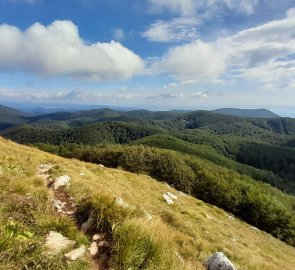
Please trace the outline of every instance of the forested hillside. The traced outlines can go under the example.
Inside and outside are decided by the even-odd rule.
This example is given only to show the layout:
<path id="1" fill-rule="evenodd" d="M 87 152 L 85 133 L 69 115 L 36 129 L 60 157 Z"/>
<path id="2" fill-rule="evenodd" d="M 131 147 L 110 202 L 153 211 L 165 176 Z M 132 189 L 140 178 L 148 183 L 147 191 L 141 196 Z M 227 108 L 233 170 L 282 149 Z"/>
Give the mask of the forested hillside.
<path id="1" fill-rule="evenodd" d="M 258 180 L 266 182 L 287 192 L 294 193 L 295 141 L 295 119 L 289 118 L 244 118 L 205 111 L 186 112 L 182 111 L 153 112 L 141 110 L 133 111 L 116 111 L 109 109 L 99 109 L 90 111 L 68 112 L 62 112 L 32 117 L 22 117 L 20 121 L 25 123 L 10 124 L 10 128 L 6 128 L 0 133 L 5 137 L 24 144 L 46 143 L 52 145 L 59 145 L 73 143 L 87 145 L 94 145 L 105 143 L 125 144 L 140 143 L 152 146 L 180 151 L 209 160 L 218 165 L 229 168 Z M 11 117 L 15 117 L 13 112 Z"/>

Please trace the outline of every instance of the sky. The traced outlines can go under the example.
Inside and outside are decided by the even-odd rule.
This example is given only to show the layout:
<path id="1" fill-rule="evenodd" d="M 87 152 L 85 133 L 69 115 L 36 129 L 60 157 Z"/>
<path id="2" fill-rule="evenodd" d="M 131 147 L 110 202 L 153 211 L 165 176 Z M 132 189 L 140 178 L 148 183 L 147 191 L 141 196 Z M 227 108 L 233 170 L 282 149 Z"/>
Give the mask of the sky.
<path id="1" fill-rule="evenodd" d="M 268 108 L 282 115 L 295 116 L 295 0 L 62 0 L 0 0 L 0 103 L 11 101 L 60 104 L 91 104 L 124 106 L 159 110 L 178 109 L 211 109 L 225 107 L 252 108 Z"/>

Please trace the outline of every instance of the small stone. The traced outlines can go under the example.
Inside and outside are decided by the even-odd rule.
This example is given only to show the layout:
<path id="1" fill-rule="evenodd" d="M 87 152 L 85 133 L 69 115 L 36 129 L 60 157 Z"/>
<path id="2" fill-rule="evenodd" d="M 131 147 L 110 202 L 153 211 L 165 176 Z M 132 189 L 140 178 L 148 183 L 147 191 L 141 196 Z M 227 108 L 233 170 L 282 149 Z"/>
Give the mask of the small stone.
<path id="1" fill-rule="evenodd" d="M 67 260 L 74 261 L 78 259 L 84 255 L 86 251 L 86 249 L 84 245 L 82 245 L 82 246 L 76 249 L 69 252 L 64 255 Z"/>
<path id="2" fill-rule="evenodd" d="M 153 218 L 149 212 L 144 209 L 145 217 L 148 221 L 151 221 Z"/>
<path id="3" fill-rule="evenodd" d="M 165 193 L 172 199 L 175 200 L 177 200 L 177 196 L 170 192 Z"/>
<path id="4" fill-rule="evenodd" d="M 124 200 L 120 197 L 115 197 L 115 203 L 119 206 L 123 207 L 124 208 L 129 208 L 130 206 L 128 203 L 124 202 Z"/>
<path id="5" fill-rule="evenodd" d="M 110 245 L 107 241 L 103 240 L 98 243 L 98 247 L 105 247 L 106 248 L 110 246 Z"/>
<path id="6" fill-rule="evenodd" d="M 85 176 L 87 175 L 83 172 L 80 172 L 79 175 L 81 176 Z"/>
<path id="7" fill-rule="evenodd" d="M 97 165 L 102 168 L 106 167 L 105 166 L 101 164 Z"/>
<path id="8" fill-rule="evenodd" d="M 93 241 L 98 241 L 103 239 L 103 237 L 99 234 L 94 234 L 92 238 Z"/>
<path id="9" fill-rule="evenodd" d="M 165 194 L 162 195 L 162 196 L 168 205 L 173 205 L 174 203 L 170 196 L 165 193 Z"/>
<path id="10" fill-rule="evenodd" d="M 228 219 L 231 220 L 236 220 L 234 219 L 236 218 L 231 215 L 227 215 Z"/>
<path id="11" fill-rule="evenodd" d="M 89 248 L 88 249 L 89 252 L 92 257 L 95 257 L 98 253 L 99 249 L 97 244 L 96 242 L 92 242 Z"/>
<path id="12" fill-rule="evenodd" d="M 179 191 L 179 193 L 181 196 L 188 197 L 188 195 L 181 191 Z"/>
<path id="13" fill-rule="evenodd" d="M 205 263 L 208 269 L 209 270 L 237 270 L 235 267 L 229 260 L 222 252 L 217 252 L 215 253 L 207 259 L 207 262 Z"/>
<path id="14" fill-rule="evenodd" d="M 252 229 L 256 231 L 259 231 L 259 229 L 253 226 L 251 226 L 251 230 Z"/>
<path id="15" fill-rule="evenodd" d="M 59 233 L 54 231 L 50 231 L 46 238 L 44 246 L 47 249 L 53 254 L 57 254 L 58 253 L 64 249 L 69 248 L 67 247 L 71 246 L 75 245 L 76 242 L 72 240 L 70 240 L 66 237 Z"/>
<path id="16" fill-rule="evenodd" d="M 55 190 L 59 188 L 59 187 L 68 186 L 70 183 L 70 177 L 68 175 L 64 175 L 59 177 L 58 177 L 53 184 L 54 191 Z"/>

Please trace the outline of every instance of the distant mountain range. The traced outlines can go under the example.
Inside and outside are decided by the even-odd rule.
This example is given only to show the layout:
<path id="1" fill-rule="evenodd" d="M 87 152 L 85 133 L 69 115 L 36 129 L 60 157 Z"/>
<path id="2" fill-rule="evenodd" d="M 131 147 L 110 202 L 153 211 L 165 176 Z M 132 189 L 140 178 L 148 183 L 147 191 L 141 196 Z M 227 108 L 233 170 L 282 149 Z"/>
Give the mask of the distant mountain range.
<path id="1" fill-rule="evenodd" d="M 221 114 L 236 116 L 240 117 L 259 118 L 276 118 L 280 117 L 280 116 L 266 109 L 246 109 L 228 108 L 220 108 L 222 109 L 218 109 L 211 111 L 213 112 Z"/>

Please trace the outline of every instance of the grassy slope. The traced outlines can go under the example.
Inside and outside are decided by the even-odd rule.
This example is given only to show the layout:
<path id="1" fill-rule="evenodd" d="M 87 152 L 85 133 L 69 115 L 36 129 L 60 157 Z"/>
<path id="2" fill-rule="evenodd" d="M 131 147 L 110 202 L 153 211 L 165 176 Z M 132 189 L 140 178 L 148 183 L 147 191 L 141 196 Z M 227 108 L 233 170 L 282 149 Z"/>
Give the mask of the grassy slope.
<path id="1" fill-rule="evenodd" d="M 66 217 L 59 217 L 54 214 L 51 209 L 50 195 L 41 181 L 36 179 L 35 174 L 36 168 L 40 163 L 51 162 L 59 166 L 53 170 L 52 175 L 68 174 L 73 179 L 69 191 L 77 200 L 78 204 L 87 201 L 92 202 L 94 209 L 98 209 L 113 224 L 117 224 L 113 228 L 115 242 L 114 246 L 115 250 L 113 262 L 117 264 L 116 269 L 126 269 L 135 265 L 131 258 L 138 257 L 143 252 L 133 247 L 148 248 L 147 242 L 152 244 L 155 255 L 150 257 L 151 263 L 144 269 L 204 269 L 202 263 L 207 256 L 216 251 L 223 251 L 236 265 L 240 269 L 283 269 L 290 270 L 295 264 L 295 249 L 265 233 L 253 229 L 245 223 L 238 220 L 229 219 L 226 212 L 206 204 L 189 196 L 178 195 L 179 199 L 177 204 L 169 207 L 162 200 L 162 194 L 170 190 L 177 195 L 177 191 L 144 175 L 133 174 L 117 169 L 102 168 L 96 165 L 62 158 L 27 147 L 18 145 L 0 138 L 0 163 L 2 174 L 0 178 L 0 234 L 0 269 L 19 269 L 33 257 L 43 269 L 62 269 L 62 258 L 57 258 L 52 266 L 49 258 L 42 257 L 40 247 L 46 233 L 50 230 L 58 230 L 81 243 L 88 242 L 78 231 L 71 220 Z M 8 221 L 8 216 L 12 216 L 24 228 L 36 234 L 31 239 L 19 240 L 10 237 L 8 243 L 2 240 L 5 233 L 4 228 Z M 119 196 L 131 205 L 135 206 L 136 210 L 124 210 L 112 203 L 114 195 Z M 67 269 L 91 269 L 91 264 L 89 258 L 71 265 Z M 36 207 L 24 207 L 28 211 L 26 218 L 22 217 L 23 211 L 12 211 L 13 206 L 23 207 L 27 201 Z M 142 207 L 152 214 L 153 219 L 150 223 L 145 220 L 142 213 Z M 33 253 L 25 253 L 25 249 L 30 247 L 29 242 L 34 242 L 36 247 Z M 176 251 L 185 261 L 184 267 L 175 253 Z M 31 225 L 27 217 L 30 212 L 34 221 Z M 83 171 L 87 175 L 83 177 L 78 174 Z M 17 245 L 9 247 L 9 243 Z M 17 249 L 19 255 L 14 255 Z M 133 230 L 132 235 L 128 233 Z M 137 237 L 132 238 L 135 233 Z"/>

